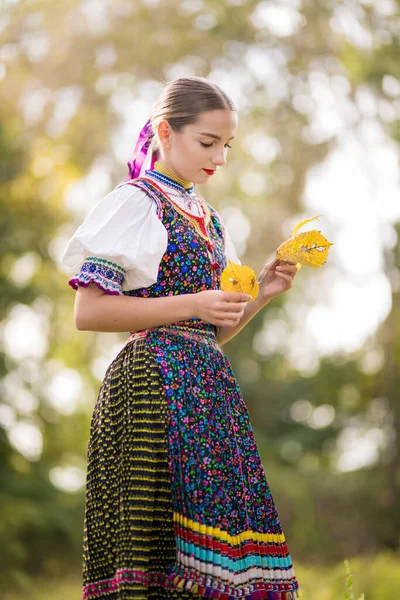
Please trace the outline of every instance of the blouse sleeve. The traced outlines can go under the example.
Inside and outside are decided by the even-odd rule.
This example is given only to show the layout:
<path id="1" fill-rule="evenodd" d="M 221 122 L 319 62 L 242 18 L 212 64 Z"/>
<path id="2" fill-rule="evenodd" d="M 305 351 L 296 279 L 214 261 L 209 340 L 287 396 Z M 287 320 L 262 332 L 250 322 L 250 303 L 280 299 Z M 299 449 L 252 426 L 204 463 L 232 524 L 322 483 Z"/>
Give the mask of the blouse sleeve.
<path id="1" fill-rule="evenodd" d="M 217 216 L 223 231 L 224 245 L 225 255 L 228 261 L 231 261 L 237 264 L 241 264 L 241 262 L 237 255 L 234 245 L 227 228 L 224 222 L 220 213 L 214 208 L 212 209 Z"/>
<path id="2" fill-rule="evenodd" d="M 125 291 L 149 286 L 157 281 L 159 264 L 167 246 L 168 233 L 157 214 L 157 206 L 150 196 L 142 189 L 127 184 L 116 188 L 94 206 L 67 244 L 61 259 L 62 263 L 75 270 L 75 275 L 67 282 L 74 290 L 81 286 L 87 287 L 93 281 L 108 294 L 121 294 Z"/>
<path id="3" fill-rule="evenodd" d="M 230 260 L 231 261 L 237 264 L 241 264 L 241 262 L 237 255 L 234 245 L 227 229 L 225 225 L 225 234 L 224 238 L 225 246 L 225 254 L 228 261 Z"/>

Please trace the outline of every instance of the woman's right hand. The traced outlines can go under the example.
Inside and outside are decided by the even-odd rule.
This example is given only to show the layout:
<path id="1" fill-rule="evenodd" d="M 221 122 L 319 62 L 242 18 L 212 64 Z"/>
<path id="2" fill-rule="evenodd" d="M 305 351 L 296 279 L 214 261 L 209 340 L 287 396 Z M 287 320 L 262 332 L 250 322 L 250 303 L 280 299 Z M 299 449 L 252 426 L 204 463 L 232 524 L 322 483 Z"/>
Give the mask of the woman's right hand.
<path id="1" fill-rule="evenodd" d="M 192 295 L 194 306 L 194 313 L 193 318 L 197 318 L 210 323 L 218 327 L 235 327 L 240 321 L 251 296 L 247 294 L 239 292 L 225 292 L 221 290 L 205 290 Z"/>

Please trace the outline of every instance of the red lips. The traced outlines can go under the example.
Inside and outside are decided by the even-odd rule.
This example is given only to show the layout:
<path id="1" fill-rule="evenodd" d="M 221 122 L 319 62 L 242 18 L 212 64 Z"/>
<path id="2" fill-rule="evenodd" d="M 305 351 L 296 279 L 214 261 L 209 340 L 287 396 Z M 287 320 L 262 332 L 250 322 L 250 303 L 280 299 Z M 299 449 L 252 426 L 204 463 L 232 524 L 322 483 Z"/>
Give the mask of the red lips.
<path id="1" fill-rule="evenodd" d="M 215 171 L 216 170 L 202 169 L 209 175 L 213 175 Z"/>

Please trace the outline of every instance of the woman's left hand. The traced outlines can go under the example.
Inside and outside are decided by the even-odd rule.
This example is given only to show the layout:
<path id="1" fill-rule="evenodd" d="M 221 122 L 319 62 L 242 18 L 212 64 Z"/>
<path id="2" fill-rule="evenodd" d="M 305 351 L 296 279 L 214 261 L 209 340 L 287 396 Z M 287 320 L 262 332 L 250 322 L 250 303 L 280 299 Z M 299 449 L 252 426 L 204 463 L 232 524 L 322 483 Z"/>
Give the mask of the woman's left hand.
<path id="1" fill-rule="evenodd" d="M 268 300 L 288 290 L 292 287 L 293 280 L 297 272 L 297 267 L 295 263 L 274 259 L 273 259 L 264 266 L 257 279 L 259 283 L 259 297 L 263 300 Z"/>

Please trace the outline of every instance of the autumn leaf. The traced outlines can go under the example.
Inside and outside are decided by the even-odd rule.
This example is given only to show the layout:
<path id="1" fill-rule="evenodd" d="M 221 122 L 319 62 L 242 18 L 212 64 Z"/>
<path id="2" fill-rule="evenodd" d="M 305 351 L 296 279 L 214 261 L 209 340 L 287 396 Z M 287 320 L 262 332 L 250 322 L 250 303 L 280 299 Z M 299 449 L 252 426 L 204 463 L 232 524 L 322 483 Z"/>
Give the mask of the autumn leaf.
<path id="1" fill-rule="evenodd" d="M 259 291 L 259 286 L 256 280 L 256 275 L 251 267 L 237 264 L 229 260 L 228 264 L 221 274 L 221 290 L 229 292 L 242 292 L 252 296 L 252 301 L 256 299 Z"/>
<path id="2" fill-rule="evenodd" d="M 319 231 L 313 230 L 307 232 L 297 233 L 302 226 L 316 219 L 320 220 L 318 216 L 302 221 L 295 226 L 291 234 L 291 237 L 279 246 L 276 252 L 276 259 L 296 263 L 299 270 L 301 265 L 310 266 L 316 268 L 325 264 L 327 258 L 329 247 L 334 244 L 330 242 Z"/>

